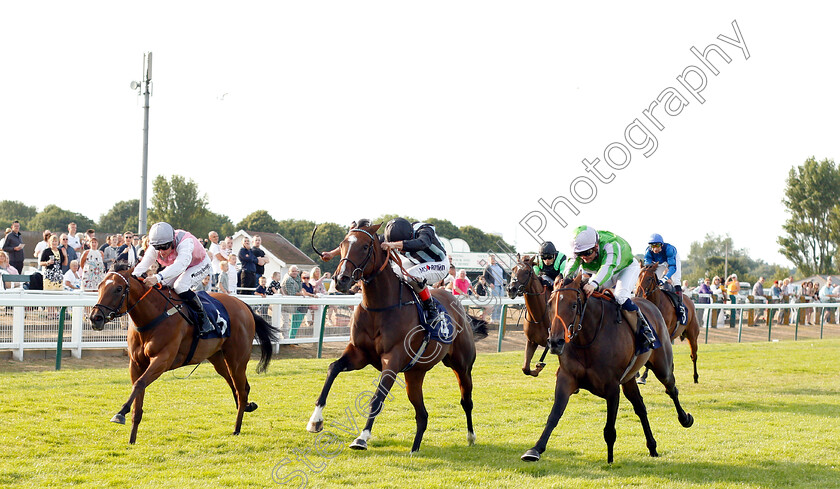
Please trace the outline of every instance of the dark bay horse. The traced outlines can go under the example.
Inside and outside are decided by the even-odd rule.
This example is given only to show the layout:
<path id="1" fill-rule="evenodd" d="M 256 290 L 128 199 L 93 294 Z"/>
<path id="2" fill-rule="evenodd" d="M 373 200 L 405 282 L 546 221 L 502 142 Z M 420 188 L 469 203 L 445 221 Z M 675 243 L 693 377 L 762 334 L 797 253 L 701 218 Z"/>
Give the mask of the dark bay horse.
<path id="1" fill-rule="evenodd" d="M 256 334 L 262 351 L 256 372 L 264 372 L 272 357 L 272 343 L 277 337 L 277 331 L 242 301 L 226 294 L 210 294 L 223 304 L 230 316 L 230 334 L 228 338 L 202 339 L 197 341 L 191 359 L 187 362 L 195 336 L 195 329 L 174 307 L 182 302 L 170 288 L 150 288 L 131 274 L 131 270 L 109 271 L 100 284 L 98 301 L 89 316 L 93 329 L 99 331 L 112 319 L 128 314 L 134 323 L 128 330 L 127 337 L 131 379 L 133 386 L 128 400 L 110 421 L 125 425 L 125 417 L 134 405 L 130 443 L 135 443 L 138 427 L 142 418 L 145 389 L 164 372 L 186 365 L 198 364 L 207 359 L 227 382 L 233 392 L 237 408 L 234 435 L 239 434 L 244 413 L 254 411 L 258 405 L 248 401 L 250 388 L 246 376 L 246 369 Z"/>
<path id="2" fill-rule="evenodd" d="M 535 257 L 525 255 L 518 262 L 511 271 L 511 277 L 507 295 L 512 299 L 520 295 L 524 296 L 526 311 L 524 327 L 524 333 L 527 341 L 526 346 L 524 363 L 522 370 L 525 375 L 538 376 L 545 366 L 544 359 L 545 353 L 532 371 L 530 367 L 535 352 L 539 346 L 548 348 L 548 341 L 550 325 L 550 318 L 547 305 L 551 292 L 541 281 L 534 272 Z"/>
<path id="3" fill-rule="evenodd" d="M 690 357 L 693 361 L 694 375 L 694 383 L 698 383 L 697 360 L 698 340 L 700 328 L 693 301 L 683 294 L 683 303 L 686 309 L 687 319 L 687 325 L 682 325 L 679 320 L 677 312 L 672 302 L 664 292 L 660 290 L 659 283 L 656 273 L 659 264 L 653 264 L 642 267 L 635 291 L 635 296 L 646 299 L 656 305 L 662 314 L 668 329 L 669 334 L 672 344 L 678 336 L 683 340 L 688 340 L 690 347 Z M 639 382 L 644 383 L 648 373 L 646 369 Z"/>
<path id="4" fill-rule="evenodd" d="M 400 372 L 404 372 L 407 395 L 415 410 L 416 430 L 411 452 L 418 451 L 427 425 L 428 415 L 423 398 L 423 381 L 427 372 L 441 361 L 453 370 L 460 385 L 462 407 L 466 415 L 468 444 L 472 445 L 476 439 L 472 419 L 472 369 L 476 356 L 473 331 L 471 321 L 456 298 L 446 290 L 433 289 L 431 294 L 444 305 L 452 318 L 456 333 L 454 341 L 448 346 L 431 339 L 423 351 L 424 330 L 419 324 L 418 310 L 408 285 L 401 281 L 391 267 L 390 254 L 381 248 L 381 239 L 377 232 L 380 225 L 351 228 L 340 245 L 340 261 L 334 277 L 338 291 L 347 291 L 356 282 L 361 281 L 362 301 L 355 309 L 351 323 L 350 342 L 339 359 L 331 364 L 321 393 L 316 402 L 316 406 L 307 426 L 307 430 L 314 433 L 322 431 L 324 423 L 323 412 L 331 386 L 340 372 L 358 370 L 370 365 L 382 372 L 376 392 L 370 402 L 369 415 L 363 431 L 350 447 L 354 449 L 366 449 L 374 421 Z"/>
<path id="5" fill-rule="evenodd" d="M 579 387 L 607 400 L 607 419 L 603 434 L 608 448 L 607 463 L 613 463 L 613 448 L 616 437 L 615 425 L 619 403 L 619 385 L 633 406 L 643 428 L 650 456 L 657 456 L 656 443 L 651 431 L 645 405 L 634 377 L 641 366 L 648 362 L 659 380 L 665 385 L 666 391 L 673 401 L 682 427 L 691 427 L 694 418 L 681 408 L 673 372 L 672 350 L 669 342 L 663 340 L 662 347 L 636 355 L 636 332 L 631 330 L 625 317 L 619 323 L 620 307 L 610 296 L 596 293 L 588 298 L 582 287 L 586 281 L 580 273 L 573 279 L 566 279 L 552 294 L 549 304 L 553 316 L 549 343 L 552 353 L 560 354 L 560 367 L 557 373 L 554 402 L 542 434 L 535 446 L 524 453 L 521 458 L 525 461 L 537 461 L 545 450 L 550 436 L 564 412 L 570 397 Z M 653 304 L 643 299 L 636 299 L 636 303 L 660 337 L 668 334 L 662 316 Z M 567 332 L 570 339 L 565 342 Z"/>

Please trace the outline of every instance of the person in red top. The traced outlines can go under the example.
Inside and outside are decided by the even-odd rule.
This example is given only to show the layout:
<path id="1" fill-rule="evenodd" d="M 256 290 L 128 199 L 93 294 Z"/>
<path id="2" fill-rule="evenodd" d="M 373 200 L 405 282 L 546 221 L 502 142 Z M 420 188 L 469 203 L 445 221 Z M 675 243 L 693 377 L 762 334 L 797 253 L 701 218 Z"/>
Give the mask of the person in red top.
<path id="1" fill-rule="evenodd" d="M 174 230 L 172 226 L 165 222 L 158 222 L 151 227 L 149 233 L 150 247 L 132 273 L 136 277 L 142 277 L 155 261 L 165 267 L 161 272 L 145 278 L 145 283 L 152 286 L 159 283 L 171 287 L 188 306 L 197 313 L 199 336 L 205 336 L 215 329 L 210 322 L 198 297 L 192 289 L 193 285 L 200 285 L 205 276 L 212 274 L 211 262 L 204 248 L 195 236 L 183 230 Z"/>

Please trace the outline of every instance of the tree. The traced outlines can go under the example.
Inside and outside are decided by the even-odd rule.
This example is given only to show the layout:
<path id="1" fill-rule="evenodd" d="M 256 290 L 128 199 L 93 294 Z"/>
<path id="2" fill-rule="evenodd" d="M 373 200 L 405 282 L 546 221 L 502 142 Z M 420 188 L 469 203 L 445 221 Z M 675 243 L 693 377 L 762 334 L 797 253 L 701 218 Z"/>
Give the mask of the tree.
<path id="1" fill-rule="evenodd" d="M 713 234 L 707 234 L 702 242 L 692 242 L 688 256 L 688 260 L 683 261 L 682 278 L 692 285 L 696 284 L 698 279 L 715 276 L 724 277 L 725 274 L 736 274 L 740 281 L 754 283 L 761 276 L 771 280 L 785 278 L 790 274 L 790 270 L 778 265 L 771 265 L 761 260 L 755 260 L 749 257 L 746 249 L 735 249 L 732 239 L 728 235 L 720 236 Z"/>
<path id="2" fill-rule="evenodd" d="M 98 229 L 105 232 L 116 233 L 122 233 L 126 231 L 130 231 L 137 232 L 139 223 L 139 199 L 118 202 L 106 213 L 101 216 L 98 225 Z"/>
<path id="3" fill-rule="evenodd" d="M 28 222 L 37 215 L 37 209 L 33 206 L 28 206 L 18 201 L 4 200 L 0 202 L 0 226 L 5 229 L 10 226 L 14 220 L 18 220 L 22 230 L 29 230 Z"/>
<path id="4" fill-rule="evenodd" d="M 209 232 L 214 230 L 222 237 L 233 235 L 236 229 L 228 216 L 214 213 L 214 212 L 208 210 L 205 216 L 201 219 L 191 228 L 191 232 L 195 235 L 201 237 L 208 236 Z"/>
<path id="5" fill-rule="evenodd" d="M 153 182 L 153 193 L 149 215 L 150 223 L 165 221 L 177 229 L 189 229 L 196 235 L 202 234 L 195 228 L 197 223 L 203 223 L 208 213 L 206 196 L 200 195 L 197 184 L 192 180 L 187 180 L 179 175 L 173 175 L 169 181 L 165 177 L 158 175 Z"/>
<path id="6" fill-rule="evenodd" d="M 75 222 L 81 231 L 94 226 L 94 221 L 81 214 L 64 209 L 52 204 L 47 206 L 29 222 L 30 229 L 38 231 L 49 229 L 55 232 L 66 232 L 67 226 L 70 222 Z"/>
<path id="7" fill-rule="evenodd" d="M 831 274 L 835 272 L 834 257 L 838 250 L 837 239 L 840 234 L 837 224 L 840 220 L 840 172 L 833 160 L 825 159 L 819 162 L 812 157 L 807 159 L 803 165 L 791 169 L 786 183 L 784 203 L 791 216 L 782 227 L 788 234 L 778 238 L 777 242 L 783 247 L 779 251 L 794 263 L 804 275 L 819 274 Z"/>
<path id="8" fill-rule="evenodd" d="M 434 226 L 437 234 L 448 239 L 461 238 L 461 230 L 451 222 L 447 220 L 434 218 L 430 218 L 424 221 Z"/>
<path id="9" fill-rule="evenodd" d="M 279 228 L 278 222 L 265 210 L 257 210 L 245 217 L 236 227 L 239 229 L 263 232 L 277 233 Z"/>

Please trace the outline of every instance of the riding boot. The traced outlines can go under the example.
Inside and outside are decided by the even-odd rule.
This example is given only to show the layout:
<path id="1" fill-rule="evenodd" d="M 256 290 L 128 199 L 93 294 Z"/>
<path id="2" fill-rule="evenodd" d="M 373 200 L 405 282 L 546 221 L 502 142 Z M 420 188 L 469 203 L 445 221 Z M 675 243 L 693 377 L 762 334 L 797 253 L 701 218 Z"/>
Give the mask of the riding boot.
<path id="1" fill-rule="evenodd" d="M 438 309 L 433 300 L 430 291 L 428 287 L 424 287 L 418 294 L 419 298 L 421 299 L 427 325 L 432 326 L 440 319 Z"/>
<path id="2" fill-rule="evenodd" d="M 622 305 L 622 309 L 630 326 L 636 331 L 637 324 L 645 339 L 644 346 L 651 349 L 655 348 L 657 340 L 650 325 L 639 309 L 631 299 L 627 299 Z"/>
<path id="3" fill-rule="evenodd" d="M 184 301 L 196 314 L 197 318 L 197 322 L 196 326 L 198 330 L 199 337 L 204 337 L 213 332 L 215 328 L 210 321 L 198 296 L 191 290 L 188 291 L 179 295 Z"/>
<path id="4" fill-rule="evenodd" d="M 683 297 L 681 285 L 676 285 L 675 290 L 678 300 L 677 314 L 678 314 L 680 325 L 687 325 L 687 311 L 684 305 L 683 301 Z"/>

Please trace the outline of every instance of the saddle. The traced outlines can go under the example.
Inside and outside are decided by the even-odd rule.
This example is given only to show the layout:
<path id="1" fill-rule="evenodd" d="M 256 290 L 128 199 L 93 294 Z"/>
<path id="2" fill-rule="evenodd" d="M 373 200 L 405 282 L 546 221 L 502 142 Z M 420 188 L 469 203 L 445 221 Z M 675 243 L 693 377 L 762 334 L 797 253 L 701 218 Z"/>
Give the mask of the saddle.
<path id="1" fill-rule="evenodd" d="M 410 286 L 409 289 L 415 297 L 414 304 L 417 309 L 420 320 L 420 324 L 425 330 L 428 337 L 443 344 L 450 344 L 454 341 L 456 334 L 456 330 L 452 318 L 446 309 L 436 298 L 432 297 L 432 300 L 438 311 L 440 319 L 433 325 L 429 325 L 426 320 L 425 313 L 423 309 L 422 302 Z"/>
<path id="2" fill-rule="evenodd" d="M 207 316 L 210 321 L 215 327 L 215 331 L 208 334 L 203 338 L 226 338 L 230 336 L 230 327 L 229 329 L 230 319 L 229 314 L 220 301 L 217 300 L 204 291 L 200 291 L 196 293 L 200 300 Z M 190 319 L 193 324 L 197 324 L 198 319 L 190 307 L 186 307 L 189 312 Z"/>

